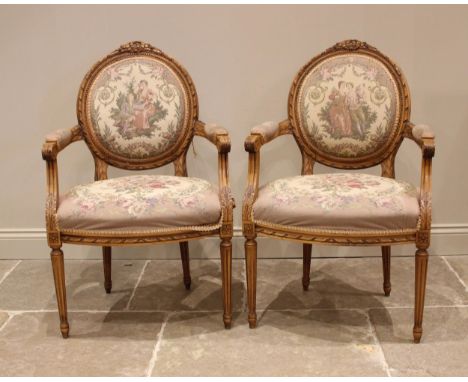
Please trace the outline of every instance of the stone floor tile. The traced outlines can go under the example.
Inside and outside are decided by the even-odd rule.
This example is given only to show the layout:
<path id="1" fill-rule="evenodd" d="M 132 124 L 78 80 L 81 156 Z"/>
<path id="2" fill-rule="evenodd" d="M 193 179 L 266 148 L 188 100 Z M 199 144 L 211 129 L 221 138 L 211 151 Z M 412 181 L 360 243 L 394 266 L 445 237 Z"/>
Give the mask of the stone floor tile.
<path id="1" fill-rule="evenodd" d="M 392 261 L 391 269 L 392 275 L 392 291 L 390 297 L 384 297 L 382 286 L 383 279 L 381 258 L 317 259 L 312 259 L 311 270 L 311 280 L 309 291 L 303 292 L 301 283 L 302 271 L 302 260 L 258 260 L 258 269 L 257 305 L 258 309 L 297 309 L 320 308 L 362 308 L 392 306 L 412 306 L 414 302 L 414 257 L 394 257 Z M 426 305 L 444 305 L 463 304 L 468 302 L 468 295 L 460 283 L 449 269 L 446 263 L 440 257 L 431 257 L 429 261 L 426 301 Z"/>
<path id="2" fill-rule="evenodd" d="M 0 282 L 3 278 L 4 280 L 5 275 L 13 269 L 15 268 L 15 266 L 20 262 L 17 260 L 0 260 Z"/>
<path id="3" fill-rule="evenodd" d="M 153 372 L 153 376 L 335 376 L 362 375 L 381 376 L 386 375 L 380 349 L 374 343 L 367 316 L 363 313 L 356 311 L 297 311 L 279 312 L 267 311 L 262 317 L 257 329 L 248 329 L 244 312 L 237 316 L 232 330 L 225 330 L 219 324 L 217 315 L 213 313 L 181 313 L 171 317 L 165 329 Z"/>
<path id="4" fill-rule="evenodd" d="M 465 288 L 465 290 L 468 294 L 468 256 L 464 255 L 465 256 L 446 256 L 445 259 L 456 273 L 460 279 L 459 281 L 462 283 Z"/>
<path id="5" fill-rule="evenodd" d="M 111 313 L 75 313 L 70 315 L 70 338 L 63 340 L 60 334 L 58 317 L 57 313 L 25 313 L 14 316 L 0 333 L 0 368 L 2 376 L 144 376 L 148 368 L 160 329 L 165 315 L 156 313 L 113 312 Z"/>
<path id="6" fill-rule="evenodd" d="M 220 260 L 194 260 L 190 262 L 192 282 L 190 291 L 185 290 L 182 280 L 182 267 L 180 261 L 168 261 L 154 260 L 149 263 L 139 284 L 129 309 L 136 310 L 159 310 L 163 311 L 188 310 L 217 310 L 222 311 L 223 307 L 221 273 Z M 233 260 L 232 271 L 232 302 L 233 310 L 241 310 L 243 306 L 244 284 L 243 266 L 244 262 L 240 260 Z"/>
<path id="7" fill-rule="evenodd" d="M 68 305 L 69 309 L 103 310 L 112 309 L 123 309 L 126 305 L 144 265 L 145 261 L 130 261 L 116 260 L 112 262 L 113 284 L 112 294 L 106 295 L 103 284 L 103 275 L 102 262 L 94 260 L 71 260 L 65 262 L 65 275 Z M 55 291 L 50 261 L 22 261 L 0 286 L 0 310 L 25 310 L 56 309 Z"/>
<path id="8" fill-rule="evenodd" d="M 2 327 L 8 319 L 9 317 L 8 313 L 4 312 L 0 312 L 0 328 L 2 328 Z"/>
<path id="9" fill-rule="evenodd" d="M 412 343 L 413 309 L 391 309 L 370 310 L 371 321 L 375 327 L 377 335 L 381 345 L 392 376 L 468 376 L 468 308 L 426 308 L 424 313 L 423 336 L 420 344 Z"/>

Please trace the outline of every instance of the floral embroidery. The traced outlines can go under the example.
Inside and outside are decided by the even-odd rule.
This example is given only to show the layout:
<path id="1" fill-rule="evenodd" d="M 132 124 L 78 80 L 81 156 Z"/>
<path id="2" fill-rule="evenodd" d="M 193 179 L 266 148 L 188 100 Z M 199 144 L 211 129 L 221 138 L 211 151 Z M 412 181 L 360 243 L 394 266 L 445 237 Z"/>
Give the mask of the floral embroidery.
<path id="1" fill-rule="evenodd" d="M 209 182 L 196 178 L 169 176 L 135 175 L 94 182 L 90 184 L 77 186 L 73 188 L 62 198 L 62 202 L 66 201 L 73 204 L 73 215 L 86 217 L 91 213 L 107 213 L 111 215 L 125 216 L 130 219 L 135 219 L 156 214 L 190 208 L 197 210 L 197 214 L 203 215 L 207 207 L 209 198 L 214 194 L 217 199 L 217 191 Z"/>
<path id="2" fill-rule="evenodd" d="M 401 198 L 397 197 L 402 195 L 412 198 L 417 198 L 416 189 L 408 183 L 378 176 L 356 173 L 337 173 L 295 177 L 280 179 L 269 183 L 261 189 L 261 193 L 272 199 L 274 207 L 287 206 L 291 209 L 318 208 L 325 214 L 345 209 L 350 210 L 354 209 L 372 211 L 377 208 L 391 211 L 400 212 L 404 210 L 405 206 Z"/>
<path id="3" fill-rule="evenodd" d="M 140 57 L 120 61 L 109 66 L 99 74 L 90 89 L 90 116 L 95 134 L 102 144 L 109 150 L 119 155 L 132 159 L 142 159 L 162 154 L 176 143 L 183 130 L 186 98 L 183 87 L 175 73 L 163 63 L 152 59 Z"/>
<path id="4" fill-rule="evenodd" d="M 378 150 L 388 139 L 396 127 L 399 110 L 399 101 L 396 83 L 384 65 L 374 58 L 356 54 L 350 54 L 341 56 L 329 58 L 318 65 L 308 74 L 300 90 L 299 99 L 299 108 L 301 117 L 300 124 L 305 134 L 319 150 L 325 153 L 344 158 L 355 158 L 371 154 Z"/>

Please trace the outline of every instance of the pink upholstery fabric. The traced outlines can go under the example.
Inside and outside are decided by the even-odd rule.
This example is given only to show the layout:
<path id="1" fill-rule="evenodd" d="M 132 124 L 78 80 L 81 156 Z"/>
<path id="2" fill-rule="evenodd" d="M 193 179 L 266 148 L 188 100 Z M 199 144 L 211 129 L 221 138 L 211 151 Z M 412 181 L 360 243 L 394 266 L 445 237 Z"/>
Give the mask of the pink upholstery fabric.
<path id="1" fill-rule="evenodd" d="M 421 124 L 420 124 L 413 127 L 412 132 L 413 136 L 417 139 L 428 138 L 434 138 L 435 136 L 432 130 L 429 126 Z"/>
<path id="2" fill-rule="evenodd" d="M 226 129 L 219 125 L 215 123 L 209 123 L 205 124 L 205 132 L 208 136 L 211 140 L 212 139 L 217 135 L 228 135 L 228 133 Z"/>
<path id="3" fill-rule="evenodd" d="M 57 215 L 60 229 L 101 230 L 148 230 L 164 228 L 219 224 L 221 216 L 218 190 L 205 180 L 195 178 L 157 175 L 136 175 L 94 182 L 86 185 L 78 185 L 61 197 Z"/>
<path id="4" fill-rule="evenodd" d="M 272 139 L 277 132 L 278 128 L 278 123 L 272 122 L 273 121 L 268 121 L 256 126 L 251 129 L 251 133 L 254 134 L 258 134 L 262 136 L 264 140 L 264 141 L 268 141 Z"/>
<path id="5" fill-rule="evenodd" d="M 61 129 L 50 133 L 46 135 L 45 140 L 48 142 L 56 142 L 59 148 L 60 149 L 64 147 L 68 144 L 69 144 L 72 139 L 72 129 Z"/>
<path id="6" fill-rule="evenodd" d="M 260 188 L 257 200 L 254 205 L 254 220 L 284 225 L 306 228 L 354 231 L 365 230 L 387 230 L 416 229 L 419 216 L 419 205 L 416 188 L 407 183 L 372 175 L 356 173 L 337 173 L 333 174 L 299 176 L 280 179 L 267 184 Z"/>

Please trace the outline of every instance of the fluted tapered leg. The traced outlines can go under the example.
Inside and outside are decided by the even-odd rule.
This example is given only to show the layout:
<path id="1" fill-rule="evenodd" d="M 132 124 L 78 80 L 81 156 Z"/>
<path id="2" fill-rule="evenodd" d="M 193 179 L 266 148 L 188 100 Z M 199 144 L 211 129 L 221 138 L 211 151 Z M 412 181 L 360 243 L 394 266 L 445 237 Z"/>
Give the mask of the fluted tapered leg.
<path id="1" fill-rule="evenodd" d="M 310 282 L 310 271 L 311 261 L 312 245 L 310 244 L 303 244 L 303 275 L 302 280 L 303 290 L 306 291 L 308 290 Z"/>
<path id="2" fill-rule="evenodd" d="M 189 253 L 188 242 L 179 242 L 180 251 L 182 263 L 183 271 L 183 281 L 186 289 L 189 290 L 191 286 L 190 266 L 189 261 Z"/>
<path id="3" fill-rule="evenodd" d="M 383 273 L 384 278 L 383 287 L 385 295 L 385 296 L 389 296 L 391 291 L 391 247 L 389 246 L 383 246 L 381 247 L 382 251 L 382 255 Z"/>
<path id="4" fill-rule="evenodd" d="M 231 328 L 232 318 L 231 286 L 232 280 L 232 244 L 231 239 L 222 239 L 220 246 L 221 262 L 222 277 L 223 297 L 223 304 L 224 308 L 223 319 L 226 330 Z"/>
<path id="5" fill-rule="evenodd" d="M 111 293 L 112 285 L 112 272 L 111 259 L 112 261 L 111 247 L 102 247 L 103 260 L 104 276 L 104 285 L 106 293 Z"/>
<path id="6" fill-rule="evenodd" d="M 51 259 L 54 278 L 56 295 L 59 314 L 60 320 L 60 328 L 63 338 L 68 338 L 69 332 L 69 326 L 67 318 L 67 310 L 66 291 L 65 284 L 64 261 L 62 249 L 56 248 L 51 250 Z"/>
<path id="7" fill-rule="evenodd" d="M 427 249 L 419 249 L 416 251 L 415 266 L 415 301 L 414 320 L 413 335 L 415 343 L 419 343 L 421 339 L 422 335 L 422 326 L 424 306 L 426 283 L 427 276 L 428 254 Z"/>
<path id="8" fill-rule="evenodd" d="M 255 239 L 247 239 L 245 243 L 246 270 L 247 286 L 248 308 L 248 320 L 250 328 L 255 328 L 257 324 L 256 303 L 256 294 L 257 272 L 257 244 Z"/>

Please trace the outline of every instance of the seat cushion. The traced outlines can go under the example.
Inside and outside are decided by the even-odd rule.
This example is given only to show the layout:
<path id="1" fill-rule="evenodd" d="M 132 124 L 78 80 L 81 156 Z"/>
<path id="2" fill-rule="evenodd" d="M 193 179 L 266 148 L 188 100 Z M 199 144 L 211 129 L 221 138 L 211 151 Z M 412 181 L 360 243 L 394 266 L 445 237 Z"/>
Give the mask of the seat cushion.
<path id="1" fill-rule="evenodd" d="M 407 183 L 377 176 L 357 173 L 337 173 L 331 174 L 300 176 L 279 179 L 265 185 L 259 189 L 258 197 L 254 205 L 254 220 L 260 223 L 264 222 L 288 226 L 313 229 L 340 230 L 352 231 L 361 230 L 389 230 L 416 229 L 419 216 L 419 204 L 416 188 Z"/>
<path id="2" fill-rule="evenodd" d="M 165 228 L 219 224 L 221 215 L 220 203 L 217 188 L 206 181 L 199 178 L 156 175 L 135 175 L 105 180 L 77 186 L 61 197 L 57 215 L 60 229 L 93 230 L 128 230 L 135 231 Z"/>

